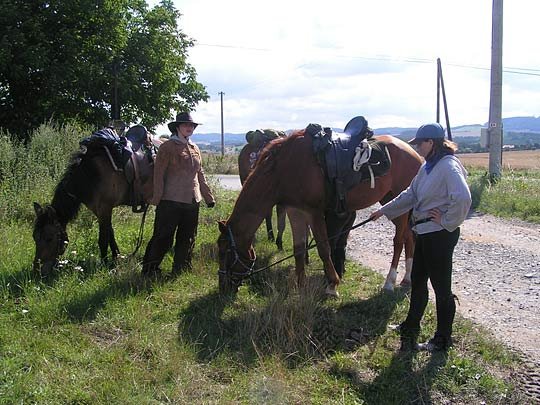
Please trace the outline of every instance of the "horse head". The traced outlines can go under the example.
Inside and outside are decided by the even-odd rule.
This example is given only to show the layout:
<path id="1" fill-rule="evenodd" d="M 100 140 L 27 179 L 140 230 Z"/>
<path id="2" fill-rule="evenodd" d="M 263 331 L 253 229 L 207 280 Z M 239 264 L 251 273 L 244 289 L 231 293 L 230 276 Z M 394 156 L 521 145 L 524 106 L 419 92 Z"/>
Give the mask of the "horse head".
<path id="1" fill-rule="evenodd" d="M 223 221 L 218 222 L 220 233 L 217 241 L 219 258 L 219 288 L 221 294 L 236 293 L 243 280 L 251 275 L 256 261 L 255 251 L 250 244 L 244 253 L 238 245 L 230 225 Z"/>
<path id="2" fill-rule="evenodd" d="M 64 252 L 68 243 L 68 239 L 65 226 L 60 223 L 55 209 L 50 205 L 42 207 L 34 201 L 34 208 L 36 215 L 33 232 L 33 236 L 36 246 L 35 256 L 33 263 L 33 267 L 35 271 L 39 271 L 42 276 L 47 276 L 58 263 L 58 259 Z"/>

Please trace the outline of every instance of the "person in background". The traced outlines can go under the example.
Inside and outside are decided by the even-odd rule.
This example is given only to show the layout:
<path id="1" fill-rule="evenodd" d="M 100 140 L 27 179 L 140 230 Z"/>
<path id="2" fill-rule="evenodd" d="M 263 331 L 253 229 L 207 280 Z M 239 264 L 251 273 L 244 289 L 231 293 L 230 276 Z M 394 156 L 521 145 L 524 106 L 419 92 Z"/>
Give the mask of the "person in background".
<path id="1" fill-rule="evenodd" d="M 172 134 L 169 139 L 160 146 L 156 157 L 154 171 L 154 190 L 151 204 L 157 205 L 154 226 L 153 235 L 147 246 L 143 261 L 142 273 L 146 276 L 158 276 L 161 272 L 159 266 L 166 253 L 171 247 L 175 238 L 172 274 L 177 274 L 185 270 L 191 269 L 191 260 L 197 231 L 200 202 L 204 199 L 208 207 L 212 208 L 215 204 L 215 200 L 206 180 L 202 166 L 201 153 L 196 144 L 192 142 L 190 138 L 198 124 L 194 121 L 190 113 L 183 112 L 176 115 L 176 120 L 167 124 Z"/>
<path id="2" fill-rule="evenodd" d="M 454 153 L 458 146 L 445 138 L 444 130 L 438 122 L 422 125 L 417 131 L 416 136 L 409 143 L 416 146 L 417 151 L 425 160 L 409 187 L 398 196 L 377 210 L 371 213 L 370 218 L 375 220 L 384 215 L 391 219 L 412 210 L 411 225 L 416 237 L 416 242 L 411 277 L 411 292 L 410 305 L 407 317 L 397 328 L 401 336 L 401 350 L 446 351 L 452 344 L 452 328 L 456 309 L 451 286 L 453 252 L 460 235 L 460 225 L 464 222 L 471 205 L 471 193 L 466 182 L 467 172 Z M 434 337 L 425 343 L 418 345 L 417 341 L 420 330 L 420 323 L 428 301 L 428 278 L 435 292 L 437 320 L 437 327 Z"/>

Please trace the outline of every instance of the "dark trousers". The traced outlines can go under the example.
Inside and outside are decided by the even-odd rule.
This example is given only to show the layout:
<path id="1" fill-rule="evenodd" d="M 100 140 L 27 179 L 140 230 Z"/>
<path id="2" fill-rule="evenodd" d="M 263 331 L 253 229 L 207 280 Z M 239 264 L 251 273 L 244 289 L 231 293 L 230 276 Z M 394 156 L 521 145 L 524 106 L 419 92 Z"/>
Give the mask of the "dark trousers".
<path id="1" fill-rule="evenodd" d="M 411 300 L 407 317 L 400 327 L 402 336 L 416 339 L 420 330 L 420 322 L 428 302 L 428 279 L 430 280 L 435 293 L 437 320 L 437 330 L 435 336 L 439 336 L 448 341 L 452 334 L 452 327 L 456 309 L 451 286 L 453 252 L 459 238 L 460 231 L 458 227 L 455 231 L 449 232 L 445 230 L 424 234 L 416 235 L 416 242 L 411 275 Z"/>
<path id="2" fill-rule="evenodd" d="M 191 261 L 196 235 L 198 223 L 199 207 L 199 203 L 189 204 L 166 200 L 162 200 L 157 207 L 155 217 L 153 235 L 147 246 L 143 261 L 143 273 L 152 273 L 157 271 L 160 264 L 168 250 L 172 247 L 174 238 L 176 233 L 172 271 L 175 273 L 191 267 Z"/>

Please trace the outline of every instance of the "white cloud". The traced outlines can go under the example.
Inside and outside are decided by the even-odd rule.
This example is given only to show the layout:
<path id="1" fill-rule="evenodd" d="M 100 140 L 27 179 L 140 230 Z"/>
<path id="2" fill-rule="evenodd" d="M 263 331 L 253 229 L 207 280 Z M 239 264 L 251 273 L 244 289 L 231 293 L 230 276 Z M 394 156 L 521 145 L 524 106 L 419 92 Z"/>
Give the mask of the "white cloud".
<path id="1" fill-rule="evenodd" d="M 196 69 L 211 98 L 197 107 L 195 116 L 205 124 L 199 132 L 220 132 L 221 124 L 220 92 L 224 92 L 224 124 L 226 132 L 245 132 L 256 127 L 301 128 L 311 121 L 338 128 L 355 115 L 364 115 L 372 127 L 395 126 L 416 126 L 435 119 L 436 103 L 436 58 L 441 57 L 452 126 L 488 121 L 490 81 L 492 0 L 381 0 L 377 1 L 341 0 L 318 2 L 304 0 L 263 2 L 247 0 L 212 1 L 208 0 L 176 0 L 175 4 L 182 14 L 180 25 L 185 33 L 196 40 L 197 45 L 190 50 L 190 62 Z M 539 0 L 516 0 L 504 3 L 503 58 L 504 68 L 533 68 L 529 76 L 505 73 L 503 81 L 503 117 L 518 115 L 540 115 L 540 50 L 536 42 L 540 35 L 537 20 L 540 9 Z"/>

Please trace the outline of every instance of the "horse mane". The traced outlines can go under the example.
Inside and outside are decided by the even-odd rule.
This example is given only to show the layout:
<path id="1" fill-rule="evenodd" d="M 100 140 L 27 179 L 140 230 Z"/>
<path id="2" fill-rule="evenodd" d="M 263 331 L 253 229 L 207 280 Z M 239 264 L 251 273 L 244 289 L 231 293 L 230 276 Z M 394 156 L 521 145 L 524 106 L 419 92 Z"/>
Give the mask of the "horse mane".
<path id="1" fill-rule="evenodd" d="M 303 129 L 294 131 L 291 135 L 287 137 L 283 137 L 272 140 L 269 144 L 267 144 L 261 153 L 257 162 L 257 166 L 263 162 L 268 160 L 273 161 L 273 157 L 278 155 L 283 145 L 290 143 L 295 139 L 304 135 L 306 131 Z"/>
<path id="2" fill-rule="evenodd" d="M 70 160 L 62 177 L 56 187 L 51 205 L 57 213 L 58 219 L 61 223 L 65 225 L 76 217 L 79 211 L 82 202 L 88 201 L 99 180 L 98 173 L 91 159 L 82 151 L 77 151 L 71 155 Z"/>
<path id="3" fill-rule="evenodd" d="M 261 152 L 254 169 L 247 178 L 246 183 L 251 177 L 255 178 L 266 174 L 273 169 L 275 162 L 275 158 L 279 153 L 282 147 L 300 136 L 304 135 L 305 130 L 294 131 L 290 136 L 277 138 L 268 143 Z"/>

